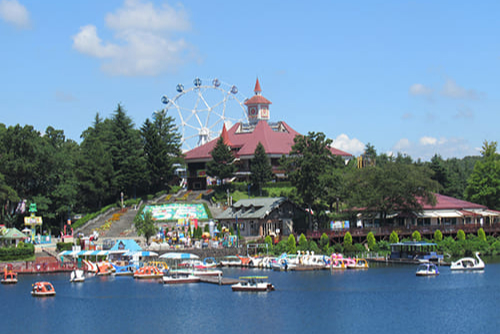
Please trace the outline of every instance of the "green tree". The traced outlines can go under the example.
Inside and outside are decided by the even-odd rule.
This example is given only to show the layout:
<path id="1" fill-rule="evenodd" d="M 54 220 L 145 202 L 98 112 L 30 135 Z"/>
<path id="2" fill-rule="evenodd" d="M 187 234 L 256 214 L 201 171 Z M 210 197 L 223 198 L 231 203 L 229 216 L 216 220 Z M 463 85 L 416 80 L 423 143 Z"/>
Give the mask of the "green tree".
<path id="1" fill-rule="evenodd" d="M 254 152 L 254 157 L 251 161 L 250 169 L 251 173 L 250 178 L 252 184 L 258 188 L 260 196 L 262 196 L 262 186 L 267 182 L 271 180 L 273 175 L 272 171 L 272 167 L 269 159 L 266 154 L 265 149 L 261 142 L 259 142 Z"/>
<path id="2" fill-rule="evenodd" d="M 233 164 L 234 156 L 232 152 L 230 147 L 224 142 L 224 138 L 221 136 L 217 141 L 214 148 L 211 152 L 212 160 L 207 163 L 207 174 L 222 181 L 233 176 L 237 169 L 236 165 Z"/>
<path id="3" fill-rule="evenodd" d="M 418 241 L 416 242 L 421 241 L 421 235 L 419 231 L 417 230 L 413 232 L 412 235 L 412 240 L 416 241 Z"/>
<path id="4" fill-rule="evenodd" d="M 375 249 L 377 244 L 376 241 L 375 237 L 373 232 L 370 231 L 367 235 L 367 244 L 370 250 L 374 250 Z"/>
<path id="5" fill-rule="evenodd" d="M 113 177 L 114 173 L 111 154 L 109 151 L 110 142 L 108 130 L 104 124 L 102 119 L 97 112 L 92 126 L 86 129 L 81 135 L 82 141 L 80 145 L 80 153 L 77 159 L 77 167 L 75 173 L 78 181 L 80 198 L 81 204 L 91 210 L 100 209 L 105 203 L 109 203 L 114 197 L 110 195 L 114 187 L 113 183 L 114 181 Z"/>
<path id="6" fill-rule="evenodd" d="M 166 110 L 156 111 L 153 115 L 153 123 L 147 118 L 141 129 L 141 136 L 143 141 L 149 179 L 148 181 L 152 192 L 156 192 L 165 188 L 167 184 L 174 176 L 175 168 L 175 164 L 182 162 L 181 155 L 181 137 L 177 130 L 173 116 L 167 116 Z"/>
<path id="7" fill-rule="evenodd" d="M 460 241 L 465 241 L 466 237 L 465 232 L 461 229 L 460 228 L 457 232 L 457 240 Z"/>
<path id="8" fill-rule="evenodd" d="M 137 232 L 139 236 L 144 236 L 146 239 L 146 243 L 149 244 L 149 239 L 153 236 L 158 232 L 158 228 L 153 221 L 151 212 L 147 211 L 142 215 L 137 215 L 134 220 L 134 224 Z"/>
<path id="9" fill-rule="evenodd" d="M 476 162 L 473 171 L 468 180 L 468 184 L 465 191 L 467 200 L 476 203 L 484 205 L 492 209 L 500 210 L 500 155 L 496 153 L 497 147 L 497 142 L 494 141 L 490 143 L 485 141 L 482 148 L 482 158 Z"/>
<path id="10" fill-rule="evenodd" d="M 326 252 L 329 247 L 329 238 L 327 234 L 325 233 L 323 233 L 320 238 L 319 245 L 320 249 L 324 252 Z"/>
<path id="11" fill-rule="evenodd" d="M 478 229 L 477 234 L 478 238 L 482 241 L 486 242 L 487 239 L 486 238 L 485 232 L 483 228 L 479 228 L 481 229 Z"/>
<path id="12" fill-rule="evenodd" d="M 419 166 L 407 163 L 403 162 L 397 162 L 385 164 L 383 168 L 378 166 L 369 167 L 358 169 L 351 175 L 348 183 L 351 191 L 348 201 L 349 207 L 365 208 L 362 211 L 370 213 L 379 213 L 383 223 L 385 222 L 387 216 L 397 213 L 411 214 L 422 211 L 423 203 L 436 204 L 436 199 L 433 193 L 439 189 L 439 184 L 430 178 L 432 172 L 424 166 Z"/>
<path id="13" fill-rule="evenodd" d="M 344 247 L 346 250 L 347 251 L 352 251 L 353 241 L 352 236 L 350 232 L 346 232 L 346 234 L 344 236 Z"/>
<path id="14" fill-rule="evenodd" d="M 114 183 L 117 187 L 116 192 L 117 197 L 119 192 L 123 192 L 127 195 L 135 197 L 136 193 L 138 187 L 145 186 L 147 178 L 146 166 L 143 149 L 143 146 L 139 131 L 134 128 L 134 124 L 121 105 L 119 103 L 110 122 L 112 134 L 110 151 L 112 156 L 114 175 Z"/>
<path id="15" fill-rule="evenodd" d="M 326 138 L 326 136 L 322 133 L 309 132 L 308 136 L 297 135 L 294 139 L 294 144 L 288 157 L 282 157 L 281 163 L 287 172 L 290 179 L 297 189 L 297 194 L 308 208 L 310 213 L 316 201 L 325 195 L 325 189 L 319 186 L 321 176 L 332 169 L 330 167 L 335 163 L 330 149 L 332 140 Z M 313 228 L 311 219 L 309 223 L 309 228 Z"/>
<path id="16" fill-rule="evenodd" d="M 437 243 L 443 240 L 443 235 L 441 231 L 440 230 L 436 230 L 434 233 L 434 241 Z"/>
<path id="17" fill-rule="evenodd" d="M 295 254 L 296 252 L 296 242 L 295 238 L 293 234 L 290 234 L 287 241 L 287 250 L 289 254 Z"/>
<path id="18" fill-rule="evenodd" d="M 297 250 L 304 251 L 308 249 L 308 243 L 307 239 L 304 234 L 301 234 L 299 237 L 298 247 Z"/>
<path id="19" fill-rule="evenodd" d="M 392 244 L 393 243 L 399 243 L 399 237 L 396 231 L 392 231 L 389 238 L 389 242 Z"/>

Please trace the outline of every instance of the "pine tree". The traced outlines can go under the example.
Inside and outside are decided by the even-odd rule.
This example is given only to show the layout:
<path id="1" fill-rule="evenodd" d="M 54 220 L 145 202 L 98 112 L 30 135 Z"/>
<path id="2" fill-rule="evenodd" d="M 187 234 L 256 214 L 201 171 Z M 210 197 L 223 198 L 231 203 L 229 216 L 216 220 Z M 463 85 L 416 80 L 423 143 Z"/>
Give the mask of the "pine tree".
<path id="1" fill-rule="evenodd" d="M 272 171 L 272 167 L 266 153 L 263 145 L 259 142 L 254 152 L 254 157 L 251 161 L 250 171 L 252 172 L 250 177 L 252 184 L 258 188 L 260 196 L 262 196 L 262 186 L 267 182 L 271 180 L 273 175 Z"/>
<path id="2" fill-rule="evenodd" d="M 234 156 L 229 146 L 225 144 L 223 137 L 221 136 L 218 140 L 214 148 L 211 153 L 213 159 L 207 163 L 207 174 L 220 180 L 232 177 L 238 168 L 233 164 L 234 160 Z"/>

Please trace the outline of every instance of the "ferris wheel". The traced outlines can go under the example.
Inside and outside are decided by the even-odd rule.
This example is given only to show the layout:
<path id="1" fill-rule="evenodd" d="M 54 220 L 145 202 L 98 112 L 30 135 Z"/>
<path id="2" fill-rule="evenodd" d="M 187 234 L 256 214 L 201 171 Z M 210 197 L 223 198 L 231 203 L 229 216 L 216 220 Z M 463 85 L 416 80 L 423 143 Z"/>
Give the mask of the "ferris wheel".
<path id="1" fill-rule="evenodd" d="M 182 150 L 190 150 L 196 147 L 204 144 L 220 136 L 224 123 L 228 128 L 238 122 L 248 122 L 247 112 L 244 103 L 246 99 L 240 94 L 236 86 L 226 84 L 217 79 L 203 81 L 199 78 L 195 78 L 192 87 L 186 89 L 181 83 L 176 86 L 177 95 L 171 99 L 164 95 L 161 100 L 165 107 L 165 111 L 174 111 L 181 136 Z"/>

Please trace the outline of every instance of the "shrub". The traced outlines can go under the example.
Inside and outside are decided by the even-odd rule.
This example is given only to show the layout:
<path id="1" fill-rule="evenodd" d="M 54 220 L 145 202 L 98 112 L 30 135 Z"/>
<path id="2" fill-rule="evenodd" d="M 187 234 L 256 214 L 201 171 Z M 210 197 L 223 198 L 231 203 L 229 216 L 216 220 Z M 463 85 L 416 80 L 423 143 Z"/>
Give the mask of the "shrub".
<path id="1" fill-rule="evenodd" d="M 413 240 L 419 242 L 417 241 L 421 241 L 421 235 L 419 231 L 414 231 L 412 234 L 412 238 Z"/>
<path id="2" fill-rule="evenodd" d="M 465 232 L 461 229 L 459 229 L 457 233 L 457 240 L 460 241 L 465 241 L 466 237 Z"/>
<path id="3" fill-rule="evenodd" d="M 434 234 L 434 242 L 439 243 L 441 240 L 442 242 L 443 237 L 442 232 L 440 230 L 436 230 Z"/>
<path id="4" fill-rule="evenodd" d="M 392 243 L 398 243 L 399 241 L 399 237 L 396 231 L 392 231 L 391 236 L 390 234 L 389 242 Z"/>
<path id="5" fill-rule="evenodd" d="M 373 233 L 374 232 L 369 232 L 367 236 L 367 243 L 370 250 L 374 251 L 377 245 L 375 237 Z"/>

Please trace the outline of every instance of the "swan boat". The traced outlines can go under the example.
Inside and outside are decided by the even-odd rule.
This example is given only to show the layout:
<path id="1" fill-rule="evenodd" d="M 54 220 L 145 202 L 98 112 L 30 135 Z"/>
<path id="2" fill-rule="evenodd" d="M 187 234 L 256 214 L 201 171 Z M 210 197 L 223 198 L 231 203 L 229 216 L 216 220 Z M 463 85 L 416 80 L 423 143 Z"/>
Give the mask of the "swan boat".
<path id="1" fill-rule="evenodd" d="M 79 269 L 76 269 L 72 271 L 70 275 L 70 282 L 75 283 L 80 282 L 84 282 L 85 280 L 84 271 Z"/>
<path id="2" fill-rule="evenodd" d="M 437 267 L 434 263 L 426 262 L 425 263 L 421 263 L 417 268 L 416 272 L 416 276 L 437 276 L 439 275 L 439 271 Z"/>
<path id="3" fill-rule="evenodd" d="M 8 267 L 6 265 L 4 272 L 4 274 L 1 280 L 1 283 L 4 284 L 16 284 L 18 281 L 17 277 L 17 273 L 15 272 L 10 268 L 8 270 Z"/>
<path id="4" fill-rule="evenodd" d="M 475 256 L 477 258 L 467 257 L 462 258 L 457 261 L 451 263 L 450 268 L 452 270 L 483 270 L 485 267 L 485 265 L 481 258 L 479 257 L 480 253 L 476 251 Z"/>

